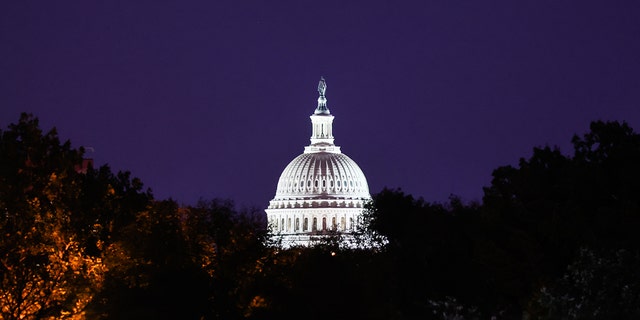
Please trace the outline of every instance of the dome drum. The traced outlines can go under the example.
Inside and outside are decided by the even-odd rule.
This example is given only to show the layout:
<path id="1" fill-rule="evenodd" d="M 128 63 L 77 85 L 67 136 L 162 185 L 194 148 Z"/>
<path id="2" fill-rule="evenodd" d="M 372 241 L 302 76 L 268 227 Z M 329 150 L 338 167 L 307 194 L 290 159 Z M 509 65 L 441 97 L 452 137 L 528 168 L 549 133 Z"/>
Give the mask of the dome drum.
<path id="1" fill-rule="evenodd" d="M 282 236 L 294 234 L 318 234 L 334 232 L 349 232 L 357 229 L 362 209 L 355 208 L 335 208 L 328 210 L 325 208 L 305 208 L 296 210 L 288 209 L 272 209 L 269 213 L 269 228 L 276 234 Z"/>

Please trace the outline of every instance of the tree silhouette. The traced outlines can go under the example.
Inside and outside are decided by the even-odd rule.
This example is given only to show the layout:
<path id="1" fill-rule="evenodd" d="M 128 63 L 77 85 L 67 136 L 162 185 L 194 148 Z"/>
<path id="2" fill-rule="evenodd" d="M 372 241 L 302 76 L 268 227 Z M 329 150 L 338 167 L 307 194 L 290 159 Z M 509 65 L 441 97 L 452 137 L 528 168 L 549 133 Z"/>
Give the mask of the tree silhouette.
<path id="1" fill-rule="evenodd" d="M 248 319 L 299 318 L 435 319 L 516 318 L 546 319 L 563 318 L 637 318 L 640 293 L 637 268 L 640 258 L 640 137 L 624 122 L 593 122 L 588 133 L 573 138 L 573 155 L 565 155 L 556 148 L 534 148 L 532 156 L 516 165 L 497 168 L 481 203 L 466 204 L 453 195 L 446 204 L 430 203 L 397 190 L 386 189 L 373 197 L 364 214 L 363 225 L 356 240 L 368 245 L 357 248 L 342 245 L 335 236 L 312 247 L 281 248 L 270 239 L 264 221 L 256 211 L 238 211 L 231 201 L 218 200 L 202 201 L 196 206 L 181 207 L 173 200 L 156 201 L 139 179 L 126 172 L 113 173 L 108 166 L 78 171 L 84 151 L 60 142 L 54 129 L 43 134 L 35 117 L 26 114 L 0 134 L 0 319 L 140 319 Z"/>
<path id="2" fill-rule="evenodd" d="M 23 113 L 18 123 L 10 125 L 8 131 L 0 131 L 0 229 L 2 233 L 0 244 L 0 313 L 3 319 L 72 318 L 82 314 L 93 294 L 99 287 L 104 270 L 96 257 L 88 255 L 70 225 L 73 215 L 69 205 L 70 199 L 78 199 L 80 191 L 77 187 L 81 180 L 74 167 L 82 161 L 82 150 L 72 150 L 68 141 L 61 145 L 54 129 L 44 135 L 38 126 L 38 119 Z"/>

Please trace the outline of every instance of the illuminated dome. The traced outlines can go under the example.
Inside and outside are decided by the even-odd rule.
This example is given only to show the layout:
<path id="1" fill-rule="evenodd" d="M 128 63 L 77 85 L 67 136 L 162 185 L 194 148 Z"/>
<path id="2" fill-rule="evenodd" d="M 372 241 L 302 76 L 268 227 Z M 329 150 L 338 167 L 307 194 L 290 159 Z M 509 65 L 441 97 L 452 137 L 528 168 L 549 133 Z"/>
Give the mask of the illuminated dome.
<path id="1" fill-rule="evenodd" d="M 325 98 L 326 84 L 322 77 L 318 87 L 319 96 L 317 109 L 311 116 L 312 128 L 311 144 L 304 149 L 304 153 L 296 157 L 286 166 L 279 179 L 275 196 L 266 210 L 270 229 L 277 237 L 281 237 L 284 246 L 309 245 L 314 241 L 332 233 L 348 234 L 356 228 L 366 202 L 371 199 L 366 178 L 358 165 L 346 155 L 342 153 L 339 146 L 335 146 L 332 130 L 333 117 L 327 107 Z"/>
<path id="2" fill-rule="evenodd" d="M 324 205 L 331 206 L 338 206 L 337 200 L 361 199 L 370 197 L 366 179 L 362 171 L 354 161 L 344 154 L 332 152 L 313 152 L 303 154 L 295 158 L 284 170 L 280 177 L 274 201 L 276 206 L 285 204 L 292 200 L 316 200 L 321 202 L 331 200 L 335 200 Z"/>

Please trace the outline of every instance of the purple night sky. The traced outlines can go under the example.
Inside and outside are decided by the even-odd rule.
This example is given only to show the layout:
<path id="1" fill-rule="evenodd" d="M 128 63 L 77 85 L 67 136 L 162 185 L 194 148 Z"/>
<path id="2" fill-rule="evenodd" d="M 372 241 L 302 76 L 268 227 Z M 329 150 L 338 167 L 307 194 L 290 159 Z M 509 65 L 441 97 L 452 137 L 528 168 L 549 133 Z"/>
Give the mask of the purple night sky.
<path id="1" fill-rule="evenodd" d="M 569 154 L 572 134 L 586 132 L 591 120 L 624 120 L 640 132 L 640 1 L 286 1 L 3 1 L 0 5 L 0 126 L 3 130 L 23 112 L 35 113 L 45 130 L 55 126 L 63 140 L 70 139 L 75 147 L 90 146 L 97 165 L 109 164 L 113 170 L 129 170 L 151 188 L 158 199 L 171 197 L 184 204 L 193 204 L 200 198 L 233 198 L 239 206 L 265 207 L 275 193 L 276 183 L 283 168 L 307 146 L 311 132 L 309 116 L 315 108 L 319 76 L 326 77 L 328 106 L 334 116 L 335 143 L 363 169 L 373 194 L 385 187 L 397 187 L 429 201 L 445 202 L 450 194 L 460 195 L 464 201 L 481 200 L 483 186 L 489 185 L 492 170 L 530 156 L 533 146 L 556 145 Z"/>

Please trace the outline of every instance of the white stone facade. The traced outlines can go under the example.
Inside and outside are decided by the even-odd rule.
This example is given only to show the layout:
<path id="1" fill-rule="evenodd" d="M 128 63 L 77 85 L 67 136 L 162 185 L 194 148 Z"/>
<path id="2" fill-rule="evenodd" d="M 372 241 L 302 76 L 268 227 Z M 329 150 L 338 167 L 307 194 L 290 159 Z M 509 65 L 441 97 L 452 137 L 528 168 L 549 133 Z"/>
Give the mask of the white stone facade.
<path id="1" fill-rule="evenodd" d="M 327 235 L 339 233 L 347 235 L 356 229 L 365 204 L 371 199 L 366 178 L 359 166 L 350 158 L 341 152 L 340 147 L 335 146 L 332 128 L 333 118 L 326 106 L 326 84 L 322 78 L 318 88 L 320 95 L 317 108 L 311 117 L 312 129 L 311 144 L 305 148 L 304 153 L 292 160 L 283 171 L 278 182 L 276 194 L 266 210 L 270 231 L 277 237 L 281 237 L 283 246 L 310 245 L 316 240 L 321 239 Z"/>

